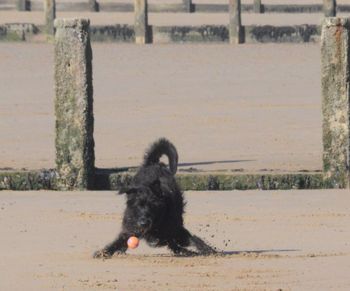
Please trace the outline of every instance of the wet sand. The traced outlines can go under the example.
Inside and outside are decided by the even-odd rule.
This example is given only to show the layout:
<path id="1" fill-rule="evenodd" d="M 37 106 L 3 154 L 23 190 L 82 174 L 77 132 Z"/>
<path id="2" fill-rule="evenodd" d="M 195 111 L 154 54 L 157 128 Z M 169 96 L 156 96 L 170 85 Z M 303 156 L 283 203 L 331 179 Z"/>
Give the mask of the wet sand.
<path id="1" fill-rule="evenodd" d="M 157 26 L 186 25 L 228 25 L 228 13 L 223 13 L 149 13 L 149 24 Z M 281 26 L 285 25 L 320 24 L 323 18 L 323 14 L 273 14 L 256 14 L 251 13 L 242 15 L 242 25 L 272 25 Z M 57 18 L 70 18 L 81 17 L 90 19 L 91 25 L 105 25 L 126 24 L 133 25 L 134 17 L 133 13 L 126 13 L 104 12 L 95 13 L 91 12 L 57 12 Z M 43 12 L 35 12 L 0 11 L 0 24 L 7 23 L 33 23 L 37 25 L 44 25 L 44 16 Z M 349 14 L 340 13 L 339 16 L 343 16 L 345 17 Z"/>
<path id="2" fill-rule="evenodd" d="M 185 223 L 189 230 L 224 252 L 223 256 L 196 257 L 192 258 L 171 256 L 167 249 L 150 249 L 142 240 L 138 249 L 105 261 L 92 259 L 92 253 L 112 240 L 119 230 L 125 198 L 109 192 L 0 192 L 0 226 L 1 230 L 0 255 L 0 290 L 193 290 L 350 290 L 350 243 L 349 226 L 350 222 L 349 191 L 321 191 L 270 191 L 194 192 L 186 192 L 188 202 Z"/>
<path id="3" fill-rule="evenodd" d="M 157 137 L 166 136 L 177 146 L 180 157 L 180 163 L 205 170 L 240 169 L 251 171 L 270 169 L 277 171 L 319 170 L 322 166 L 320 63 L 320 49 L 318 44 L 298 45 L 242 45 L 235 47 L 227 45 L 157 45 L 143 46 L 93 43 L 94 107 L 95 121 L 96 163 L 97 167 L 116 167 L 135 166 L 140 163 L 145 148 Z M 1 135 L 0 144 L 0 167 L 25 168 L 33 169 L 54 167 L 54 123 L 53 100 L 54 96 L 53 67 L 53 46 L 48 44 L 1 43 L 0 48 L 0 77 L 2 81 L 2 89 L 0 93 Z"/>

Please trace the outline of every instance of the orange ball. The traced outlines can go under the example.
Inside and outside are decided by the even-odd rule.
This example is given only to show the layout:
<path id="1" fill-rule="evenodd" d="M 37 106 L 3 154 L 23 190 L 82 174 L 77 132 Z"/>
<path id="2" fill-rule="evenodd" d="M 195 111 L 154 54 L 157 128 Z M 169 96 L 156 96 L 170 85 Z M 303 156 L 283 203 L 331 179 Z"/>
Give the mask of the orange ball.
<path id="1" fill-rule="evenodd" d="M 137 237 L 133 236 L 131 236 L 127 241 L 128 248 L 133 249 L 137 248 L 139 244 L 139 239 Z"/>

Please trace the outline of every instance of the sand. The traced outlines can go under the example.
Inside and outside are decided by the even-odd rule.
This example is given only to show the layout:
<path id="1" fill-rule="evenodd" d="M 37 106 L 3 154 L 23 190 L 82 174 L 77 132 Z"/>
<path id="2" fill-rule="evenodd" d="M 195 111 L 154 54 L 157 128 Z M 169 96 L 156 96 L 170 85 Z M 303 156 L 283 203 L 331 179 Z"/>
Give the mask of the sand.
<path id="1" fill-rule="evenodd" d="M 228 13 L 196 13 L 192 14 L 186 13 L 149 13 L 149 24 L 157 26 L 186 25 L 228 25 Z M 272 25 L 281 26 L 285 25 L 320 24 L 323 18 L 323 14 L 319 13 L 313 14 L 256 14 L 251 13 L 242 15 L 242 25 Z M 97 13 L 91 12 L 61 12 L 57 11 L 57 18 L 70 18 L 81 17 L 90 19 L 91 25 L 105 25 L 126 24 L 133 25 L 134 17 L 133 13 L 126 13 L 104 12 Z M 0 24 L 7 23 L 33 23 L 37 25 L 41 25 L 44 24 L 44 16 L 43 12 L 35 12 L 0 11 Z M 349 14 L 340 13 L 338 16 L 346 17 Z"/>
<path id="2" fill-rule="evenodd" d="M 180 158 L 180 164 L 205 170 L 241 169 L 252 172 L 268 169 L 281 172 L 307 170 L 312 171 L 322 169 L 322 133 L 320 67 L 320 49 L 318 44 L 297 45 L 279 44 L 230 46 L 226 44 L 218 45 L 161 45 L 143 46 L 93 43 L 93 63 L 96 163 L 97 167 L 122 167 L 139 165 L 145 148 L 157 137 L 166 136 L 177 146 Z M 0 78 L 2 82 L 0 96 L 1 131 L 0 148 L 0 168 L 22 168 L 37 169 L 54 167 L 54 118 L 53 45 L 47 44 L 1 43 L 0 48 Z"/>
<path id="3" fill-rule="evenodd" d="M 92 253 L 112 240 L 120 228 L 121 217 L 124 206 L 124 198 L 111 192 L 0 192 L 0 227 L 1 231 L 0 250 L 0 290 L 192 290 L 350 290 L 350 239 L 349 226 L 350 222 L 349 191 L 289 191 L 263 192 L 259 191 L 205 192 L 186 192 L 188 202 L 185 223 L 189 230 L 224 252 L 222 256 L 189 258 L 172 256 L 167 249 L 150 249 L 143 240 L 137 250 L 128 251 L 127 255 L 117 256 L 105 261 L 92 259 Z"/>
<path id="4" fill-rule="evenodd" d="M 187 228 L 224 252 L 222 256 L 186 258 L 173 256 L 165 249 L 150 249 L 143 241 L 138 249 L 105 261 L 92 259 L 92 253 L 113 239 L 120 227 L 125 198 L 112 192 L 0 192 L 0 290 L 260 290 L 350 290 L 349 190 L 318 191 L 274 191 L 186 192 L 187 206 L 185 221 Z M 179 151 L 181 168 L 195 167 L 205 171 L 239 169 L 250 172 L 268 169 L 277 172 L 322 169 L 320 62 L 320 49 L 318 44 L 298 45 L 244 45 L 233 47 L 226 45 L 162 45 L 142 46 L 93 43 L 93 50 L 96 163 L 98 167 L 134 166 L 139 164 L 145 147 L 158 136 L 167 136 L 175 143 Z M 1 81 L 0 104 L 0 168 L 54 168 L 53 59 L 53 46 L 49 44 L 0 43 L 0 77 Z M 0 23 L 30 20 L 42 24 L 41 14 L 0 12 Z M 279 15 L 261 20 L 265 23 L 298 23 L 306 19 Z M 91 23 L 103 23 L 105 17 L 119 16 L 98 14 Z M 225 22 L 218 14 L 204 19 L 215 23 Z M 307 16 L 307 23 L 312 18 L 317 24 L 320 15 Z M 190 23 L 201 23 L 203 19 L 193 18 Z M 186 21 L 188 16 L 178 17 L 178 21 Z M 153 21 L 167 22 L 163 17 Z M 251 21 L 259 22 L 260 16 Z"/>

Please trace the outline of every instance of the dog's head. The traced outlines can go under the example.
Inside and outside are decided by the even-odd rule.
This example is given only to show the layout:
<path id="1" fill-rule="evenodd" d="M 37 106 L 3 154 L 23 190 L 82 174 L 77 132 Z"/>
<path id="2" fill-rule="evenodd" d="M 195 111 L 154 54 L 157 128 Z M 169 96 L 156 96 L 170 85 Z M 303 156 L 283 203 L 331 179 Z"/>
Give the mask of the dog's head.
<path id="1" fill-rule="evenodd" d="M 119 193 L 127 193 L 127 206 L 124 218 L 124 223 L 128 228 L 133 230 L 136 233 L 141 235 L 151 231 L 155 231 L 162 222 L 167 209 L 166 197 L 162 193 L 159 181 L 155 181 L 150 185 L 134 185 L 121 190 Z"/>

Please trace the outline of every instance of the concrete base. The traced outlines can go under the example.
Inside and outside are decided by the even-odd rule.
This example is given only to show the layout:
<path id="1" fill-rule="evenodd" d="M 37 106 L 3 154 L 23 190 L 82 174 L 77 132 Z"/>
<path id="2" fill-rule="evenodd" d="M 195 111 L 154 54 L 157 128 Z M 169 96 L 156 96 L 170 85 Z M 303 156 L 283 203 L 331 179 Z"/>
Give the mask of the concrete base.
<path id="1" fill-rule="evenodd" d="M 0 25 L 0 41 L 24 41 L 29 40 L 35 35 L 39 33 L 40 33 L 40 29 L 38 27 L 33 24 L 27 23 L 10 23 L 12 24 L 8 24 Z"/>
<path id="2" fill-rule="evenodd" d="M 302 25 L 298 26 L 283 26 L 279 27 L 271 26 L 248 26 L 242 27 L 243 33 L 243 42 L 248 43 L 292 43 L 317 42 L 320 37 L 320 27 L 313 25 Z M 215 26 L 209 25 L 207 26 L 199 26 L 195 27 L 191 26 L 171 27 L 152 27 L 153 43 L 201 42 L 229 42 L 229 32 L 227 26 Z"/>
<path id="3" fill-rule="evenodd" d="M 332 188 L 332 185 L 323 180 L 323 173 L 304 173 L 278 174 L 272 173 L 248 174 L 214 173 L 179 173 L 176 177 L 182 190 L 241 190 L 256 189 L 267 190 L 290 189 L 313 189 Z M 56 170 L 52 170 L 30 171 L 16 171 L 0 172 L 0 190 L 56 190 L 59 188 Z M 95 175 L 95 183 L 93 188 L 97 190 L 117 190 L 130 183 L 135 171 L 128 171 L 121 169 L 97 169 Z"/>
<path id="4" fill-rule="evenodd" d="M 276 26 L 252 26 L 247 26 L 243 27 L 244 43 L 295 43 L 318 42 L 320 38 L 320 27 L 316 25 L 277 26 Z M 159 27 L 153 26 L 149 26 L 151 41 L 155 43 L 172 43 L 195 42 L 228 42 L 228 28 L 223 25 L 205 25 L 201 26 L 165 26 Z M 90 26 L 90 36 L 92 41 L 135 42 L 135 33 L 132 25 L 118 25 L 98 26 Z M 36 35 L 40 34 L 45 29 L 42 27 L 38 27 L 32 24 L 8 24 L 4 25 L 0 25 L 0 41 L 21 41 L 26 40 L 30 41 Z"/>

